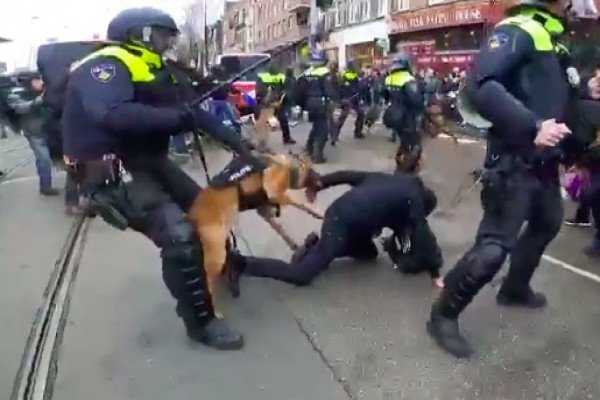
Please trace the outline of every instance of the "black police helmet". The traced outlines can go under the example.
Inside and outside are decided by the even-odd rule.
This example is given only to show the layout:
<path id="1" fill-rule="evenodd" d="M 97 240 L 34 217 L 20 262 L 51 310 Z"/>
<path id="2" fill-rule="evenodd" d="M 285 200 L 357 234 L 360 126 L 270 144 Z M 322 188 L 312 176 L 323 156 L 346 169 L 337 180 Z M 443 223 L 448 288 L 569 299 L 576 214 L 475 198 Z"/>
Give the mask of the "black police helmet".
<path id="1" fill-rule="evenodd" d="M 409 70 L 411 66 L 411 58 L 409 54 L 404 51 L 400 51 L 392 56 L 392 60 L 391 67 L 392 70 Z"/>
<path id="2" fill-rule="evenodd" d="M 110 21 L 107 31 L 107 39 L 111 41 L 125 42 L 129 41 L 132 34 L 136 29 L 147 27 L 154 27 L 166 29 L 178 33 L 177 25 L 172 17 L 168 14 L 160 10 L 148 7 L 143 8 L 135 8 L 127 9 L 122 11 Z"/>

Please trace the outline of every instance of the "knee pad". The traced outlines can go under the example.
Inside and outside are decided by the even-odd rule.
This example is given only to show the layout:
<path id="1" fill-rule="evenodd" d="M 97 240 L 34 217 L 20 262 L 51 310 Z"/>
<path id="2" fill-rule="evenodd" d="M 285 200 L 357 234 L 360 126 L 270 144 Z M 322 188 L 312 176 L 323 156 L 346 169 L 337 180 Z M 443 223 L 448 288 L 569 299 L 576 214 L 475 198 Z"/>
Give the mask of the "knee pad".
<path id="1" fill-rule="evenodd" d="M 499 245 L 493 242 L 485 242 L 476 247 L 471 256 L 472 264 L 469 272 L 470 272 L 471 277 L 479 282 L 486 283 L 492 280 L 495 275 L 499 270 L 507 257 L 508 251 Z"/>
<path id="2" fill-rule="evenodd" d="M 448 273 L 445 279 L 449 286 L 463 285 L 462 281 L 466 278 L 473 286 L 480 287 L 491 281 L 502 265 L 508 253 L 504 248 L 499 245 L 489 242 L 484 244 L 480 244 L 468 251 L 458 262 L 455 268 Z"/>

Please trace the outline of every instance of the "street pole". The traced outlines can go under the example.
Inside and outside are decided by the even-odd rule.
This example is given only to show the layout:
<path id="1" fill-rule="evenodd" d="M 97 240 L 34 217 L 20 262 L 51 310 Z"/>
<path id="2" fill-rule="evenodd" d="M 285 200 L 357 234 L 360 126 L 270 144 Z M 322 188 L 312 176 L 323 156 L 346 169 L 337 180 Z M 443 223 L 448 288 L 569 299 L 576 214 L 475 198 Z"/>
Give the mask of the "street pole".
<path id="1" fill-rule="evenodd" d="M 310 7 L 310 36 L 309 45 L 311 51 L 316 48 L 317 44 L 318 22 L 318 13 L 317 0 L 311 0 Z"/>
<path id="2" fill-rule="evenodd" d="M 208 73 L 209 67 L 208 69 L 209 62 L 208 58 L 209 54 L 208 48 L 209 42 L 208 34 L 207 13 L 207 0 L 204 0 L 204 69 L 205 73 Z"/>

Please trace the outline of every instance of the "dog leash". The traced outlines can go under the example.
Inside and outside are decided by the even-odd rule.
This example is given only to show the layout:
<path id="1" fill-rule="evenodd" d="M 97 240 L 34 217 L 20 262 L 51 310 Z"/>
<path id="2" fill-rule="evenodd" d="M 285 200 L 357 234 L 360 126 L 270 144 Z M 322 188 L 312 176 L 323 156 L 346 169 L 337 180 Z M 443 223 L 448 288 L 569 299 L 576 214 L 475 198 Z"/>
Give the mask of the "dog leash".
<path id="1" fill-rule="evenodd" d="M 193 139 L 195 147 L 199 157 L 202 164 L 203 170 L 204 170 L 207 184 L 208 185 L 211 179 L 210 176 L 206 159 L 205 153 L 202 146 L 200 139 L 200 133 L 198 132 L 194 132 L 193 135 Z"/>
<path id="2" fill-rule="evenodd" d="M 201 162 L 205 175 L 207 184 L 208 186 L 211 179 L 209 172 L 205 154 L 200 138 L 200 133 L 197 131 L 193 133 L 193 142 Z M 230 232 L 231 242 L 232 249 L 238 250 L 238 241 L 235 234 L 232 229 Z M 246 247 L 250 248 L 244 238 L 242 238 L 246 243 Z"/>

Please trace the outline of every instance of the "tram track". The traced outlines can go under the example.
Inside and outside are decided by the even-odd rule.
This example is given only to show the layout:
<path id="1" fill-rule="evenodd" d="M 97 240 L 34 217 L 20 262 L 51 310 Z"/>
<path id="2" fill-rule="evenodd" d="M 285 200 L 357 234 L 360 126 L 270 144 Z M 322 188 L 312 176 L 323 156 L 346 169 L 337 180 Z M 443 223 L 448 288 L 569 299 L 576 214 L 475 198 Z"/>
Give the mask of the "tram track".
<path id="1" fill-rule="evenodd" d="M 38 309 L 23 352 L 20 365 L 16 375 L 10 400 L 48 400 L 52 398 L 54 384 L 58 367 L 59 352 L 67 319 L 73 286 L 78 272 L 84 249 L 91 219 L 82 216 L 74 221 L 67 236 L 44 292 L 42 303 Z"/>

